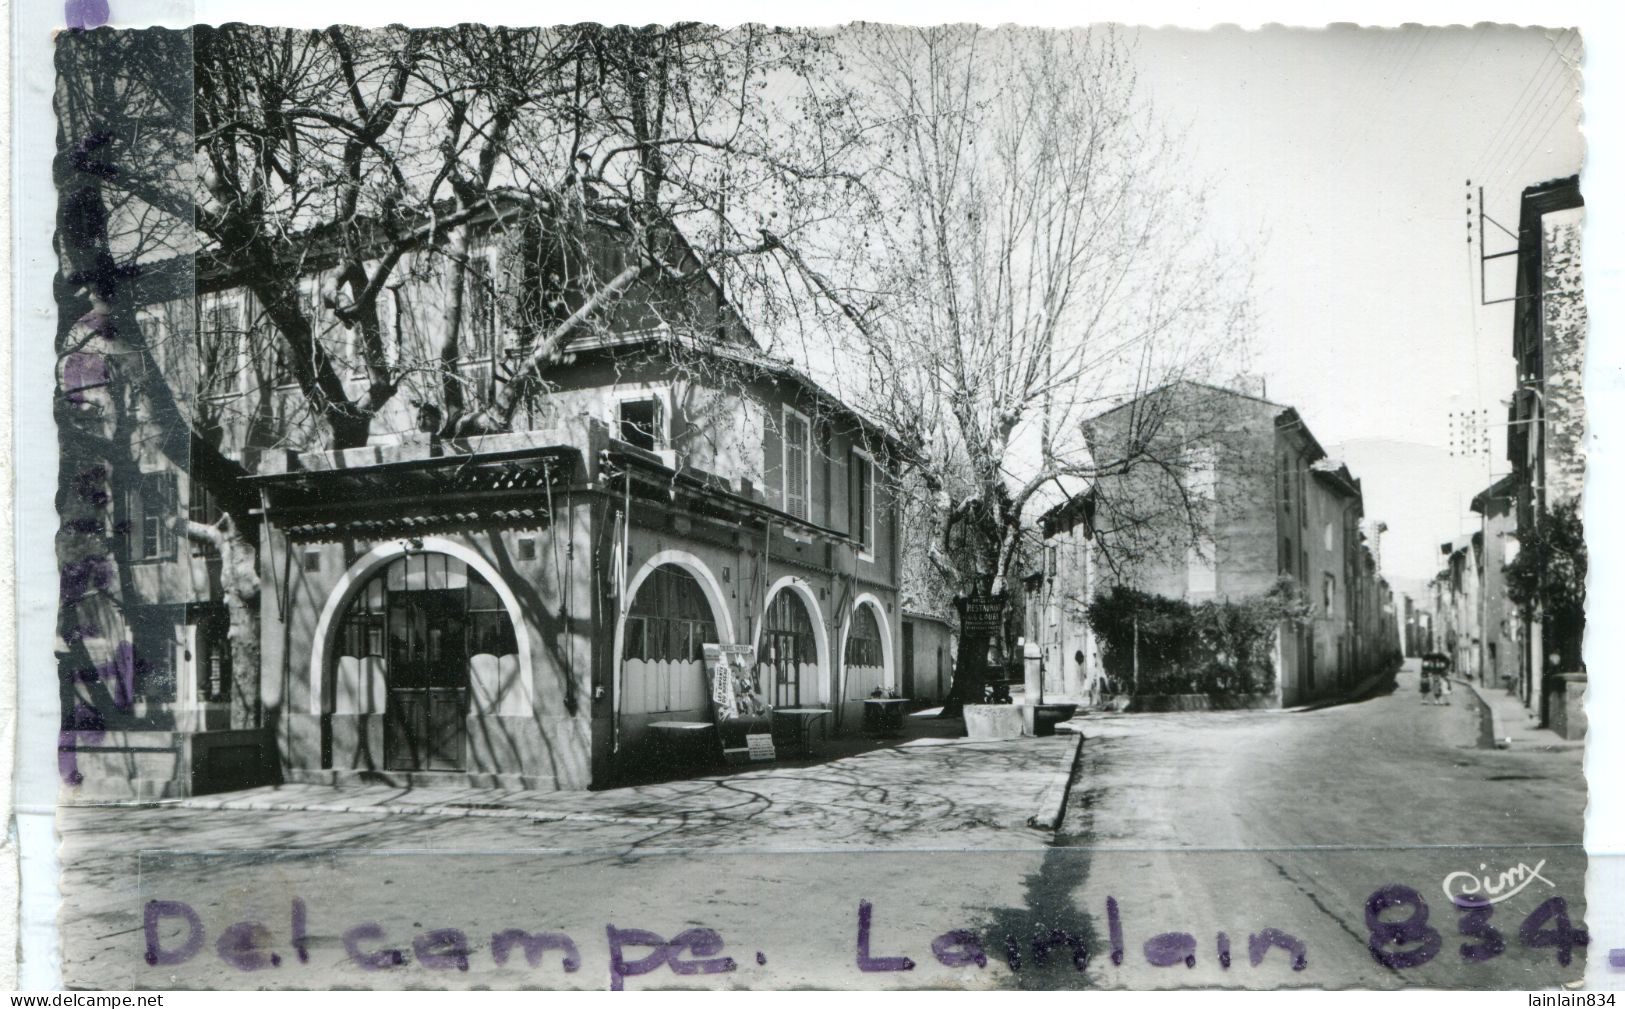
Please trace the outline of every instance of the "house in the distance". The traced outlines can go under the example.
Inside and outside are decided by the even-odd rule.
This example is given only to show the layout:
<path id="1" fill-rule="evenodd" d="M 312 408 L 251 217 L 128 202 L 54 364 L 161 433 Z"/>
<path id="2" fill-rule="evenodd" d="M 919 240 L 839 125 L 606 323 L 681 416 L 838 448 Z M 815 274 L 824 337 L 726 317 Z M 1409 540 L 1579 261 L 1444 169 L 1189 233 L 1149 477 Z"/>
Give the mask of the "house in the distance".
<path id="1" fill-rule="evenodd" d="M 1296 410 L 1249 392 L 1181 380 L 1142 395 L 1092 419 L 1085 426 L 1097 460 L 1138 459 L 1126 472 L 1100 477 L 1091 491 L 1088 596 L 1097 597 L 1116 585 L 1195 603 L 1213 600 L 1239 601 L 1268 593 L 1284 578 L 1290 580 L 1310 603 L 1311 616 L 1300 624 L 1279 626 L 1274 652 L 1274 704 L 1293 705 L 1338 694 L 1388 666 L 1400 649 L 1391 593 L 1381 580 L 1361 531 L 1363 501 L 1360 485 L 1343 464 L 1329 457 Z M 1073 528 L 1058 523 L 1050 542 L 1061 548 L 1060 534 Z"/>
<path id="2" fill-rule="evenodd" d="M 1509 473 L 1474 496 L 1471 509 L 1481 517 L 1480 539 L 1482 546 L 1479 590 L 1482 603 L 1480 620 L 1483 643 L 1479 669 L 1472 671 L 1483 684 L 1516 692 L 1519 680 L 1521 623 L 1519 609 L 1507 595 L 1505 567 L 1514 561 L 1519 550 L 1516 527 L 1516 483 Z"/>
<path id="3" fill-rule="evenodd" d="M 1097 695 L 1103 671 L 1095 638 L 1088 620 L 1088 608 L 1096 577 L 1092 523 L 1093 495 L 1084 490 L 1054 505 L 1038 519 L 1037 528 L 1043 542 L 1033 571 L 1025 581 L 1024 637 L 1028 643 L 1037 644 L 1042 665 L 1044 700 L 1053 703 L 1085 703 Z"/>

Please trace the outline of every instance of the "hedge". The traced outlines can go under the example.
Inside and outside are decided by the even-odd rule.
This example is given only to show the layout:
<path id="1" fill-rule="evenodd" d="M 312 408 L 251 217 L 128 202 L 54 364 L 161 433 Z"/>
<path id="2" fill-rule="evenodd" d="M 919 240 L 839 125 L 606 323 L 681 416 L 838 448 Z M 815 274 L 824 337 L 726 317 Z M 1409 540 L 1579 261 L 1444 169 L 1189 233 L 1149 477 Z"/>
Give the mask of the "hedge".
<path id="1" fill-rule="evenodd" d="M 1265 594 L 1236 601 L 1191 602 L 1163 597 L 1120 586 L 1098 598 L 1088 607 L 1088 619 L 1098 641 L 1105 671 L 1115 682 L 1119 693 L 1143 695 L 1198 693 L 1225 695 L 1273 693 L 1276 677 L 1271 656 L 1275 632 L 1280 623 L 1299 624 L 1308 619 L 1313 610 L 1294 580 L 1285 576 Z M 1134 673 L 1136 632 L 1138 639 L 1138 676 Z"/>

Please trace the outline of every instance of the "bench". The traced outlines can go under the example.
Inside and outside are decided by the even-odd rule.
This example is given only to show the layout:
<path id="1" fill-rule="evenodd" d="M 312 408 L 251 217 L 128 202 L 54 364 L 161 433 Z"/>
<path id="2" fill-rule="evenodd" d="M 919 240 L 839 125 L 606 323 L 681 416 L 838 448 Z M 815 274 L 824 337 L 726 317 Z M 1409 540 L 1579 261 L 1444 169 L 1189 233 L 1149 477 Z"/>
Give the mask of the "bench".
<path id="1" fill-rule="evenodd" d="M 718 756 L 714 723 L 694 721 L 659 721 L 650 723 L 646 726 L 652 738 L 653 751 L 661 759 L 688 765 L 708 766 L 716 762 Z"/>

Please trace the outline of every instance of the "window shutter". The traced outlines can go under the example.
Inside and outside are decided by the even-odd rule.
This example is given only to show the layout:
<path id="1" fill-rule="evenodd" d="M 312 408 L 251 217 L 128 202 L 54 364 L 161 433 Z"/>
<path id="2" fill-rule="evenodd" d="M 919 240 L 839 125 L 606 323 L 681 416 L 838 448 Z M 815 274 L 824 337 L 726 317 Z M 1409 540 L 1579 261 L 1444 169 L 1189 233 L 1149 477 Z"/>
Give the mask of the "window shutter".
<path id="1" fill-rule="evenodd" d="M 783 508 L 783 489 L 784 483 L 782 438 L 779 428 L 782 418 L 782 414 L 780 418 L 767 418 L 763 426 L 763 447 L 764 485 L 768 503 L 776 507 Z"/>
<path id="2" fill-rule="evenodd" d="M 863 461 L 861 457 L 852 452 L 848 452 L 848 499 L 847 534 L 855 539 L 861 538 L 862 481 L 861 472 Z"/>
<path id="3" fill-rule="evenodd" d="M 132 560 L 145 560 L 145 542 L 144 537 L 145 521 L 145 511 L 143 479 L 139 474 L 126 495 L 127 505 L 127 536 L 129 544 L 129 555 Z"/>

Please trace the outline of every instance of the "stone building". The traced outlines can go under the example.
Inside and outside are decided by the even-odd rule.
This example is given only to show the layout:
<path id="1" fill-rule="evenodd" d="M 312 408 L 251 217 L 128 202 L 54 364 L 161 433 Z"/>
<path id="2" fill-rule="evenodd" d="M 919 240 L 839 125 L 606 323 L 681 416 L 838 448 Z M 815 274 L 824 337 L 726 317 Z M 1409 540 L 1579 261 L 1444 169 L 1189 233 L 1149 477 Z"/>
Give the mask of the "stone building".
<path id="1" fill-rule="evenodd" d="M 1482 519 L 1479 540 L 1482 545 L 1479 584 L 1481 610 L 1479 622 L 1483 638 L 1483 649 L 1480 655 L 1481 667 L 1472 671 L 1485 685 L 1516 691 L 1520 675 L 1520 616 L 1517 608 L 1507 594 L 1504 570 L 1517 556 L 1519 549 L 1516 525 L 1516 482 L 1509 474 L 1496 481 L 1473 497 L 1471 508 Z"/>
<path id="2" fill-rule="evenodd" d="M 1481 533 L 1472 533 L 1441 544 L 1440 552 L 1445 564 L 1434 580 L 1435 609 L 1439 617 L 1440 636 L 1436 648 L 1450 657 L 1454 675 L 1477 678 L 1484 649 L 1482 630 L 1483 610 L 1481 595 L 1483 576 L 1484 539 Z"/>
<path id="3" fill-rule="evenodd" d="M 1533 531 L 1544 510 L 1579 499 L 1584 481 L 1584 436 L 1583 371 L 1587 318 L 1580 258 L 1584 204 L 1577 175 L 1527 187 L 1522 194 L 1518 232 L 1516 288 L 1512 348 L 1517 368 L 1517 385 L 1509 411 L 1508 456 L 1516 489 L 1515 527 Z M 1554 676 L 1583 677 L 1583 621 L 1562 623 L 1526 611 L 1521 617 L 1519 691 L 1526 705 L 1538 710 L 1544 726 L 1549 720 L 1553 688 L 1561 690 L 1564 680 L 1550 680 Z"/>
<path id="4" fill-rule="evenodd" d="M 1100 694 L 1103 672 L 1098 647 L 1086 614 L 1097 576 L 1092 527 L 1093 496 L 1085 491 L 1052 507 L 1039 518 L 1038 529 L 1043 539 L 1037 569 L 1026 581 L 1025 639 L 1038 645 L 1042 664 L 1044 699 L 1052 703 L 1083 703 Z"/>
<path id="5" fill-rule="evenodd" d="M 1312 617 L 1300 626 L 1282 625 L 1276 634 L 1276 703 L 1288 706 L 1335 694 L 1386 668 L 1399 653 L 1398 619 L 1361 530 L 1363 502 L 1359 481 L 1328 455 L 1295 409 L 1249 393 L 1182 380 L 1139 397 L 1089 421 L 1085 427 L 1099 459 L 1122 458 L 1131 443 L 1156 464 L 1097 481 L 1092 493 L 1093 559 L 1091 594 L 1100 594 L 1117 584 L 1188 601 L 1238 600 L 1267 593 L 1283 578 L 1290 579 L 1311 603 Z"/>
<path id="6" fill-rule="evenodd" d="M 870 691 L 898 688 L 904 648 L 894 441 L 801 372 L 767 355 L 716 285 L 640 281 L 588 326 L 524 396 L 511 433 L 460 437 L 457 412 L 498 395 L 536 339 L 516 307 L 545 283 L 503 202 L 471 229 L 458 342 L 449 339 L 452 271 L 440 249 L 409 252 L 379 304 L 396 393 L 375 416 L 366 446 L 333 451 L 256 298 L 235 280 L 198 268 L 195 296 L 143 307 L 141 325 L 185 408 L 229 457 L 247 468 L 259 499 L 258 669 L 230 669 L 219 563 L 177 538 L 177 519 L 213 520 L 210 498 L 155 452 L 123 479 L 124 544 L 134 574 L 138 661 L 125 735 L 74 740 L 89 794 L 182 794 L 268 781 L 457 781 L 540 789 L 587 788 L 668 760 L 652 725 L 707 722 L 711 715 L 702 644 L 753 646 L 752 704 L 771 709 L 828 709 L 808 720 L 815 735 L 855 729 Z M 314 236 L 293 248 L 313 334 L 352 391 L 367 387 L 353 332 L 334 318 L 333 253 Z M 913 680 L 940 689 L 935 632 L 916 632 Z M 559 289 L 555 312 L 572 312 L 581 292 Z M 794 718 L 772 720 L 774 733 L 799 731 Z"/>

